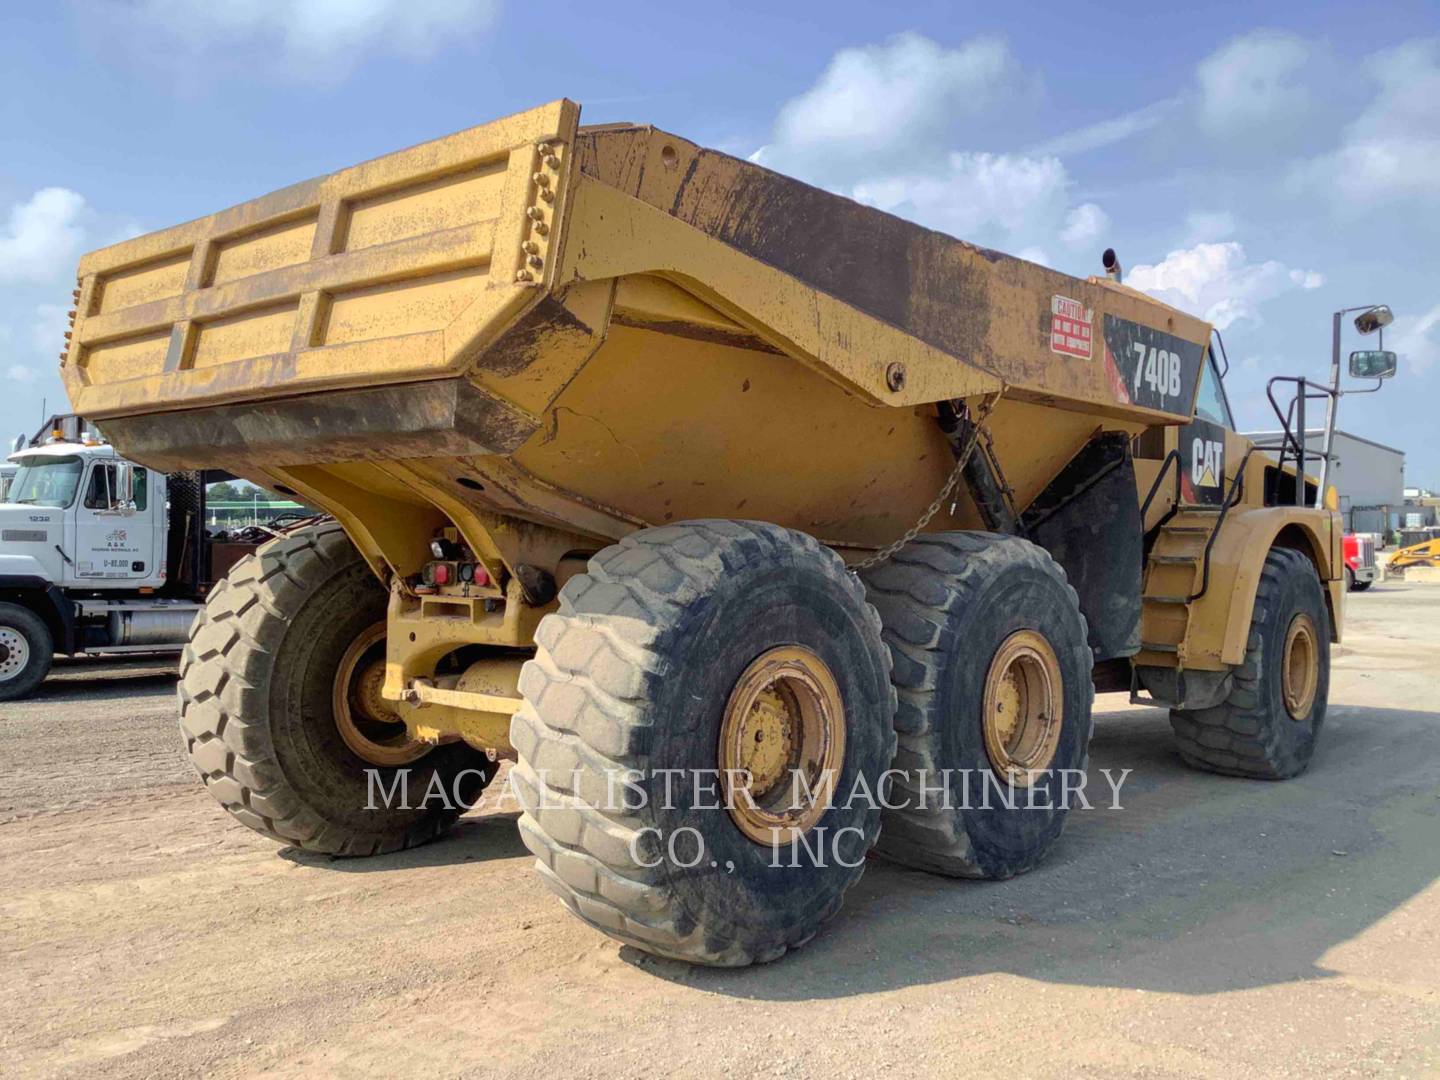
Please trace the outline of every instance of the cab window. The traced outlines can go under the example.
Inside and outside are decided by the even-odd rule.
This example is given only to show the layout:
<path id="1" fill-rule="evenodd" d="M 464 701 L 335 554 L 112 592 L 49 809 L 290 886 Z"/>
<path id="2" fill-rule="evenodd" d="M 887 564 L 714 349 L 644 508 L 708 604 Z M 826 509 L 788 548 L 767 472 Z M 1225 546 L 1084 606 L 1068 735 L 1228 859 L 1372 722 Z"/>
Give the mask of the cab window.
<path id="1" fill-rule="evenodd" d="M 1196 415 L 1233 431 L 1235 427 L 1213 352 L 1207 349 L 1206 361 L 1202 368 L 1200 385 L 1198 390 L 1196 404 Z"/>
<path id="2" fill-rule="evenodd" d="M 89 509 L 108 510 L 110 505 L 110 497 L 117 480 L 117 471 L 114 463 L 97 463 L 91 472 L 84 502 L 84 506 Z M 137 511 L 144 511 L 147 507 L 148 478 L 146 470 L 138 466 L 133 469 L 133 487 L 131 498 Z"/>
<path id="3" fill-rule="evenodd" d="M 73 501 L 79 486 L 82 467 L 82 458 L 73 455 L 57 456 L 34 455 L 23 459 L 12 483 L 8 498 L 12 503 L 57 508 L 68 508 Z"/>

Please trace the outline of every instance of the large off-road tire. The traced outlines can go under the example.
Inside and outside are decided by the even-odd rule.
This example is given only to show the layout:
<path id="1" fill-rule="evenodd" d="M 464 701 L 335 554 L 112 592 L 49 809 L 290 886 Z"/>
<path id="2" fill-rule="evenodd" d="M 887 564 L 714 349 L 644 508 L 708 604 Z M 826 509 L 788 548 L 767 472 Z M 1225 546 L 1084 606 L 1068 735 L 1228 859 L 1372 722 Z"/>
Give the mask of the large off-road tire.
<path id="1" fill-rule="evenodd" d="M 43 681 L 52 666 L 54 647 L 52 634 L 43 619 L 28 608 L 10 603 L 0 603 L 0 701 L 18 700 L 29 696 Z"/>
<path id="2" fill-rule="evenodd" d="M 1301 774 L 1309 765 L 1326 712 L 1329 680 L 1330 620 L 1321 583 L 1312 562 L 1299 551 L 1277 547 L 1269 552 L 1262 570 L 1243 663 L 1233 671 L 1232 690 L 1221 705 L 1199 710 L 1171 710 L 1171 721 L 1180 755 L 1192 767 L 1222 774 L 1265 779 L 1285 779 Z"/>
<path id="3" fill-rule="evenodd" d="M 885 563 L 863 574 L 868 596 L 880 613 L 899 695 L 895 724 L 899 736 L 892 793 L 877 852 L 902 864 L 956 877 L 1006 878 L 1036 866 L 1060 836 L 1075 790 L 1082 785 L 1093 724 L 1092 654 L 1076 596 L 1062 570 L 1042 548 L 1018 538 L 978 532 L 950 532 L 920 536 Z"/>
<path id="4" fill-rule="evenodd" d="M 878 617 L 837 555 L 804 534 L 760 522 L 713 520 L 646 529 L 601 552 L 560 593 L 560 609 L 539 624 L 537 656 L 524 667 L 519 687 L 526 701 L 512 721 L 511 738 L 520 758 L 511 775 L 522 805 L 521 832 L 543 878 L 578 917 L 623 942 L 659 955 L 702 964 L 732 966 L 768 961 L 809 941 L 859 878 L 878 830 L 880 784 L 893 752 L 893 695 Z M 713 775 L 737 746 L 776 747 L 781 762 L 829 762 L 834 797 L 817 801 L 810 816 L 779 832 L 781 845 L 752 837 L 756 824 L 742 792 L 732 796 L 733 814 Z M 770 766 L 756 759 L 754 801 L 763 810 Z"/>
<path id="5" fill-rule="evenodd" d="M 327 522 L 278 538 L 238 562 L 211 593 L 182 653 L 179 684 L 180 726 L 191 761 L 212 795 L 239 821 L 273 839 L 309 851 L 341 855 L 373 855 L 414 846 L 440 836 L 488 783 L 495 769 L 485 755 L 463 744 L 406 748 L 402 725 L 370 724 L 395 745 L 384 748 L 377 733 L 371 761 L 356 754 L 337 722 L 336 673 L 352 667 L 353 645 L 382 642 L 387 595 L 337 523 Z M 396 788 L 398 767 L 410 769 L 403 788 Z M 378 764 L 388 751 L 397 765 Z"/>

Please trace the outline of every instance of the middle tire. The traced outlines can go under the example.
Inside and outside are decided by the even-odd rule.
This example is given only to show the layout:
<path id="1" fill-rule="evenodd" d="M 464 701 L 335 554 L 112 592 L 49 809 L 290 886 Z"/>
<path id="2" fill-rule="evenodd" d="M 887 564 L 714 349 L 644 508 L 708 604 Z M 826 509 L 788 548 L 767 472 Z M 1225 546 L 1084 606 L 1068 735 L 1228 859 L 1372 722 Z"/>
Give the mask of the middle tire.
<path id="1" fill-rule="evenodd" d="M 879 618 L 838 556 L 807 535 L 761 522 L 713 520 L 643 530 L 602 551 L 560 593 L 560 609 L 539 624 L 536 656 L 523 670 L 519 688 L 526 702 L 512 720 L 511 739 L 519 758 L 511 777 L 524 810 L 519 827 L 545 881 L 577 916 L 611 936 L 652 953 L 696 963 L 731 966 L 771 960 L 809 940 L 859 878 L 879 828 L 879 785 L 894 750 L 893 695 Z M 784 795 L 797 773 L 827 793 L 796 817 L 770 794 Z M 718 770 L 733 760 L 749 775 L 750 801 L 737 791 L 727 800 Z"/>
<path id="2" fill-rule="evenodd" d="M 900 697 L 895 721 L 899 736 L 894 788 L 877 851 L 894 861 L 953 877 L 1006 878 L 1036 866 L 1061 834 L 1074 788 L 1083 782 L 1092 730 L 1093 658 L 1078 601 L 1061 568 L 1044 549 L 1015 537 L 971 531 L 922 535 L 864 577 L 869 597 L 880 612 Z"/>

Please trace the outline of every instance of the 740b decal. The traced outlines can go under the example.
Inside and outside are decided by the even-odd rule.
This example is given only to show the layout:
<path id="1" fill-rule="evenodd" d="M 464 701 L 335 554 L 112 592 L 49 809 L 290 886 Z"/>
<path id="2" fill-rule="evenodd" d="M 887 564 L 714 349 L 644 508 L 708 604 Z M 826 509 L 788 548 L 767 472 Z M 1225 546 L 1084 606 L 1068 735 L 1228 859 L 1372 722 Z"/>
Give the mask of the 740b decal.
<path id="1" fill-rule="evenodd" d="M 1105 362 L 1112 390 L 1118 399 L 1126 403 L 1179 415 L 1189 415 L 1203 358 L 1203 350 L 1200 345 L 1161 331 L 1106 314 L 1104 320 Z"/>

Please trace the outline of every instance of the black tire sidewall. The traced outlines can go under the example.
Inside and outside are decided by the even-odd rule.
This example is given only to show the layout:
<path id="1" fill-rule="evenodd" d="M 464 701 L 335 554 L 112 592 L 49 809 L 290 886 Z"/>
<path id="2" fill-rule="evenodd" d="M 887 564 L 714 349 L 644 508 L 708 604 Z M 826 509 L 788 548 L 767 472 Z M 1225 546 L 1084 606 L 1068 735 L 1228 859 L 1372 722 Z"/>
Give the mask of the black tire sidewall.
<path id="1" fill-rule="evenodd" d="M 948 669 L 942 677 L 935 715 L 942 719 L 937 768 L 952 770 L 948 794 L 972 847 L 973 857 L 986 878 L 1004 878 L 1028 869 L 1041 859 L 1063 829 L 1070 799 L 1062 799 L 1067 770 L 1084 770 L 1091 727 L 1090 650 L 1069 588 L 1039 567 L 1028 563 L 1009 564 L 965 604 L 948 628 Z M 1007 783 L 994 772 L 984 743 L 982 712 L 985 682 L 994 654 L 1011 634 L 1022 629 L 1040 632 L 1054 649 L 1061 673 L 1064 716 L 1058 745 L 1050 768 L 1029 786 L 1016 786 L 1012 806 Z M 1073 772 L 1069 774 L 1071 792 L 1080 781 Z M 931 789 L 943 782 L 938 777 L 926 779 Z"/>
<path id="2" fill-rule="evenodd" d="M 660 836 L 646 861 L 664 857 L 668 890 L 694 922 L 718 939 L 734 940 L 755 951 L 808 936 L 818 919 L 838 908 L 844 892 L 859 874 L 879 821 L 878 784 L 889 763 L 892 741 L 889 671 L 878 629 L 858 595 L 815 566 L 812 553 L 801 551 L 730 568 L 715 590 L 690 608 L 667 633 L 668 670 L 659 673 L 653 706 L 656 723 L 648 750 L 647 804 L 641 815 Z M 724 801 L 718 783 L 696 801 L 692 775 L 708 787 L 718 762 L 719 734 L 726 704 L 738 677 L 754 659 L 775 646 L 805 645 L 822 658 L 837 681 L 846 712 L 846 747 L 832 804 L 806 837 L 812 844 L 823 839 L 824 858 L 812 859 L 803 847 L 759 845 L 745 836 L 724 808 L 707 808 Z M 704 840 L 704 857 L 689 870 L 669 861 L 665 846 L 674 835 L 677 856 L 687 862 L 696 855 L 695 835 L 677 832 L 694 828 Z M 668 809 L 658 769 L 683 769 Z M 859 776 L 867 786 L 856 800 L 849 799 Z"/>
<path id="3" fill-rule="evenodd" d="M 1275 740 L 1276 760 L 1282 775 L 1293 775 L 1303 770 L 1311 757 L 1326 714 L 1330 671 L 1330 620 L 1319 579 L 1308 559 L 1301 555 L 1287 555 L 1274 592 L 1264 598 L 1265 614 L 1258 624 L 1260 639 L 1260 692 L 1265 713 L 1274 719 L 1270 726 Z M 1282 674 L 1285 638 L 1292 620 L 1302 612 L 1310 617 L 1315 630 L 1319 671 L 1314 704 L 1308 716 L 1298 720 L 1291 717 L 1285 704 Z"/>
<path id="4" fill-rule="evenodd" d="M 267 726 L 275 759 L 303 803 L 329 825 L 350 835 L 380 837 L 424 828 L 436 815 L 453 817 L 473 803 L 493 775 L 494 765 L 463 742 L 442 745 L 408 766 L 402 786 L 395 788 L 397 769 L 371 764 L 349 749 L 336 726 L 331 695 L 343 653 L 361 633 L 386 617 L 386 596 L 364 564 L 357 561 L 317 586 L 287 630 L 275 661 L 268 698 Z M 395 805 L 385 805 L 385 792 L 396 791 Z M 432 784 L 444 792 L 444 799 L 435 795 Z"/>
<path id="5" fill-rule="evenodd" d="M 41 684 L 52 666 L 54 649 L 53 636 L 43 619 L 31 610 L 16 604 L 0 603 L 0 624 L 19 632 L 25 639 L 29 652 L 27 667 L 14 678 L 0 683 L 0 700 L 15 700 L 28 696 Z"/>

